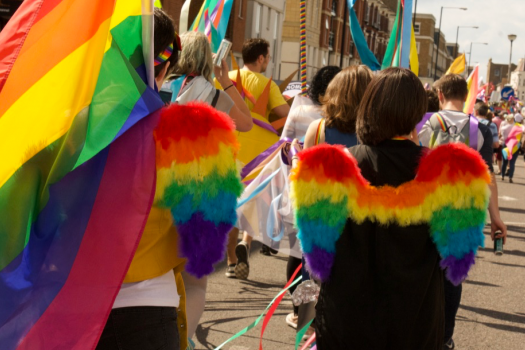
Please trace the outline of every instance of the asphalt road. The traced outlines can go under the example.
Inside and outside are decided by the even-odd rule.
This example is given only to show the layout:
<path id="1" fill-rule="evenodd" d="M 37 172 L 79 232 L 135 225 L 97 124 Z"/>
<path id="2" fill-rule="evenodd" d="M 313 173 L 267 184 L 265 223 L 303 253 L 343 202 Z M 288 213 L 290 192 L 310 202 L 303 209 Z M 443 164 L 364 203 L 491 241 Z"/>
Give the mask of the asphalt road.
<path id="1" fill-rule="evenodd" d="M 454 339 L 458 350 L 479 350 L 492 349 L 521 350 L 525 349 L 525 166 L 522 155 L 516 165 L 516 171 L 513 184 L 508 183 L 508 178 L 504 183 L 498 176 L 499 201 L 501 214 L 508 227 L 508 239 L 503 256 L 494 256 L 489 233 L 486 229 L 486 247 L 479 251 L 477 262 L 468 280 L 464 283 L 462 301 L 457 318 Z M 245 281 L 229 279 L 224 276 L 225 264 L 219 265 L 209 279 L 206 309 L 195 337 L 196 349 L 214 349 L 224 341 L 253 322 L 265 309 L 268 304 L 286 283 L 286 268 L 287 256 L 280 255 L 269 257 L 259 254 L 260 244 L 254 242 L 250 258 L 251 269 L 249 279 Z M 295 330 L 285 324 L 285 316 L 292 311 L 291 299 L 287 294 L 264 332 L 263 349 L 294 349 L 295 341 Z M 224 350 L 259 350 L 259 339 L 261 332 L 261 324 L 224 346 Z"/>

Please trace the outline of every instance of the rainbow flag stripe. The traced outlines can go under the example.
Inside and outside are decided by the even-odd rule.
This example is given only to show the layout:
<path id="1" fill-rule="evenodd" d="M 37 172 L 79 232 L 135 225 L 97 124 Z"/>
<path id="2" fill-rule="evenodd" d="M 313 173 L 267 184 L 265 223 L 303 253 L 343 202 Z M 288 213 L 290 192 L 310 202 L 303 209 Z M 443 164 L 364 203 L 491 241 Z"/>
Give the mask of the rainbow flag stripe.
<path id="1" fill-rule="evenodd" d="M 354 158 L 338 147 L 327 145 L 318 146 L 300 153 L 300 162 L 291 175 L 297 226 L 301 229 L 299 235 L 307 264 L 313 275 L 324 281 L 329 278 L 335 255 L 335 245 L 341 234 L 348 218 L 358 223 L 368 220 L 385 225 L 393 224 L 404 226 L 426 223 L 430 224 L 432 238 L 443 259 L 440 266 L 447 269 L 447 278 L 456 285 L 466 278 L 478 248 L 484 244 L 483 230 L 488 203 L 490 178 L 485 164 L 478 153 L 461 144 L 448 144 L 431 150 L 421 159 L 415 179 L 396 188 L 387 186 L 379 188 L 371 186 L 362 176 Z"/>
<path id="2" fill-rule="evenodd" d="M 235 127 L 229 116 L 203 103 L 190 103 L 186 105 L 175 104 L 163 109 L 159 124 L 155 131 L 155 138 L 157 146 L 157 188 L 155 198 L 155 205 L 170 208 L 178 231 L 181 255 L 188 259 L 185 270 L 199 278 L 212 272 L 214 264 L 223 259 L 228 233 L 237 220 L 236 208 L 237 200 L 243 189 L 236 166 L 235 157 L 239 147 L 235 134 Z"/>
<path id="3" fill-rule="evenodd" d="M 148 83 L 148 72 L 153 69 L 153 61 L 144 61 L 152 52 L 152 2 L 137 0 L 26 0 L 0 34 L 0 210 L 0 342 L 2 349 L 75 349 L 94 348 L 139 240 L 153 199 L 155 187 L 155 149 L 152 135 L 158 116 L 145 117 L 162 106 L 162 101 Z"/>
<path id="4" fill-rule="evenodd" d="M 202 5 L 199 12 L 189 30 L 192 31 L 199 31 L 206 34 L 212 45 L 213 52 L 216 52 L 222 40 L 224 39 L 229 21 L 234 0 L 205 0 Z"/>

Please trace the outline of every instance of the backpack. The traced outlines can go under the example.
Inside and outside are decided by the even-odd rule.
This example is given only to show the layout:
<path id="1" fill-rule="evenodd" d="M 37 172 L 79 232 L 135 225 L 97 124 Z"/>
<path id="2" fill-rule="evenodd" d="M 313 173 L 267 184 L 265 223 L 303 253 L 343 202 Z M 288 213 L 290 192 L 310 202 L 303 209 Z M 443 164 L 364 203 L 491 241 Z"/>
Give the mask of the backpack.
<path id="1" fill-rule="evenodd" d="M 458 133 L 456 125 L 448 126 L 443 116 L 439 113 L 435 113 L 429 120 L 432 130 L 429 144 L 429 148 L 433 148 L 440 145 L 451 143 L 462 143 L 467 145 L 475 150 L 478 148 L 478 127 L 479 121 L 474 116 L 469 116 L 469 123 L 468 121 Z M 454 133 L 451 133 L 452 129 L 456 129 Z"/>

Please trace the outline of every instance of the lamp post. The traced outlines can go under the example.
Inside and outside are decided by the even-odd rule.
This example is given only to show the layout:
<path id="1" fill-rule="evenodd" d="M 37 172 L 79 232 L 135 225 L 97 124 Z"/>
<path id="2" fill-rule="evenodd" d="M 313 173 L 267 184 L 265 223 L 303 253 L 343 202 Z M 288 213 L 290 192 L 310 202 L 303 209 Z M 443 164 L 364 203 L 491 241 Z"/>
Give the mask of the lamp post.
<path id="1" fill-rule="evenodd" d="M 480 27 L 476 26 L 458 26 L 457 29 L 456 44 L 455 48 L 455 52 L 454 59 L 457 57 L 458 51 L 458 45 L 459 29 L 462 28 L 472 28 L 477 29 Z"/>
<path id="2" fill-rule="evenodd" d="M 470 75 L 470 66 L 472 55 L 472 48 L 473 44 L 488 45 L 488 43 L 476 42 L 471 42 L 470 48 L 469 61 L 467 68 L 467 76 Z"/>
<path id="3" fill-rule="evenodd" d="M 517 36 L 518 35 L 511 34 L 509 35 L 508 36 L 508 40 L 509 38 L 511 44 L 510 49 L 510 54 L 508 72 L 508 82 L 506 83 L 510 84 L 511 76 L 511 69 L 512 53 L 513 41 L 516 40 Z"/>
<path id="4" fill-rule="evenodd" d="M 464 7 L 441 7 L 440 19 L 437 44 L 436 54 L 436 58 L 434 70 L 434 79 L 437 79 L 437 69 L 439 54 L 439 47 L 440 41 L 441 27 L 442 19 L 443 9 L 458 9 L 466 11 L 468 9 Z"/>

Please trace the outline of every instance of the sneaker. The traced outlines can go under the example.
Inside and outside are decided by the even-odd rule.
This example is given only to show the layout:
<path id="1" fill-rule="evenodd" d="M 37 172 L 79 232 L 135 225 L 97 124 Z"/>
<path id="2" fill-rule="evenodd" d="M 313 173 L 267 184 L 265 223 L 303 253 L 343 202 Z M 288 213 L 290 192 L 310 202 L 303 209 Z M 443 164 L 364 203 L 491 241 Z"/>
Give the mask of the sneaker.
<path id="1" fill-rule="evenodd" d="M 195 348 L 195 344 L 192 339 L 188 338 L 188 345 L 186 350 L 194 350 Z"/>
<path id="2" fill-rule="evenodd" d="M 236 278 L 244 280 L 248 278 L 249 272 L 249 265 L 248 261 L 249 251 L 249 244 L 243 241 L 236 246 L 235 253 L 238 260 L 235 268 L 235 272 Z"/>
<path id="3" fill-rule="evenodd" d="M 513 183 L 513 182 L 512 178 L 509 178 L 509 183 Z"/>
<path id="4" fill-rule="evenodd" d="M 260 250 L 260 253 L 267 256 L 271 256 L 270 248 L 268 246 L 264 245 L 263 245 Z"/>
<path id="5" fill-rule="evenodd" d="M 449 341 L 445 342 L 444 346 L 443 347 L 444 350 L 446 350 L 455 349 L 455 345 L 453 340 L 452 337 Z"/>
<path id="6" fill-rule="evenodd" d="M 285 321 L 286 319 L 286 323 L 291 327 L 295 329 L 297 329 L 298 315 L 293 314 L 295 313 L 291 313 L 287 315 Z"/>
<path id="7" fill-rule="evenodd" d="M 228 266 L 225 275 L 229 278 L 236 278 L 235 270 L 236 264 L 231 264 L 229 265 Z"/>
<path id="8" fill-rule="evenodd" d="M 278 251 L 269 247 L 269 246 L 263 244 L 263 246 L 261 248 L 260 253 L 264 255 L 269 256 L 278 254 Z"/>

